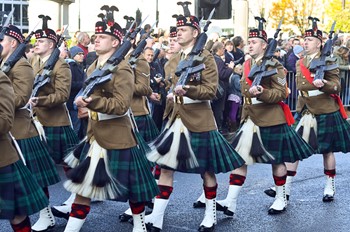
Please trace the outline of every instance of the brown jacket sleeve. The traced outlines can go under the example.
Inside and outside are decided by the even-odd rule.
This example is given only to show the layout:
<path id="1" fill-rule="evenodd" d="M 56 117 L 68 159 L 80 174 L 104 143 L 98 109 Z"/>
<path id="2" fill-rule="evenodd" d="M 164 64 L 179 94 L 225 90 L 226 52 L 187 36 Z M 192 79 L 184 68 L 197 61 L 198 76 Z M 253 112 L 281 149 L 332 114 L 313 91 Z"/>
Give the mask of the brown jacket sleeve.
<path id="1" fill-rule="evenodd" d="M 9 77 L 12 82 L 14 90 L 15 96 L 15 107 L 16 107 L 14 124 L 11 130 L 12 135 L 17 139 L 25 139 L 39 135 L 32 123 L 30 112 L 26 109 L 20 109 L 26 105 L 31 95 L 34 79 L 34 74 L 33 69 L 25 58 L 21 58 L 11 69 L 8 74 Z"/>
<path id="2" fill-rule="evenodd" d="M 256 98 L 263 103 L 255 104 L 251 104 L 250 100 L 252 96 L 251 96 L 249 92 L 250 86 L 246 80 L 246 77 L 244 72 L 241 81 L 241 89 L 243 98 L 245 99 L 242 111 L 242 122 L 250 117 L 253 122 L 257 125 L 263 127 L 278 125 L 286 123 L 286 121 L 282 107 L 277 103 L 284 100 L 287 96 L 287 90 L 285 73 L 281 64 L 274 59 L 275 65 L 271 66 L 267 69 L 273 69 L 277 67 L 278 73 L 270 77 L 264 78 L 261 83 L 264 89 L 262 94 Z M 251 60 L 248 60 L 244 62 L 251 62 Z"/>
<path id="3" fill-rule="evenodd" d="M 46 84 L 39 92 L 40 92 L 38 97 L 39 99 L 37 106 L 44 106 L 48 108 L 63 104 L 68 100 L 70 92 L 71 84 L 71 72 L 69 66 L 63 59 L 59 59 L 56 64 L 52 72 L 50 83 Z"/>
<path id="4" fill-rule="evenodd" d="M 149 111 L 147 101 L 147 97 L 151 95 L 152 94 L 152 90 L 150 86 L 150 67 L 148 63 L 145 58 L 140 56 L 137 60 L 136 62 L 136 66 L 134 69 L 134 76 L 135 80 L 134 85 L 135 86 L 134 91 L 131 107 L 132 110 L 134 115 L 137 116 L 148 115 Z"/>
<path id="5" fill-rule="evenodd" d="M 329 94 L 337 94 L 340 92 L 340 88 L 339 69 L 329 71 L 325 72 L 324 78 L 327 82 L 324 87 L 319 90 L 322 92 L 324 92 L 324 94 L 308 97 L 310 96 L 301 96 L 299 97 L 306 105 L 310 112 L 317 115 L 322 114 L 332 113 L 339 110 L 339 107 L 335 100 Z M 296 82 L 298 90 L 305 91 L 318 90 L 313 84 L 309 82 L 301 72 L 300 65 L 300 59 L 296 64 Z M 303 63 L 306 67 L 310 67 L 305 58 L 303 59 Z"/>
<path id="6" fill-rule="evenodd" d="M 5 74 L 0 70 L 0 100 L 1 98 L 0 105 L 0 145 L 1 149 L 0 164 L 0 168 L 11 164 L 17 161 L 19 158 L 16 151 L 13 146 L 11 140 L 9 136 L 9 132 L 13 124 L 14 118 L 15 107 L 14 102 L 15 97 L 11 82 Z"/>
<path id="7" fill-rule="evenodd" d="M 69 126 L 70 122 L 65 104 L 69 97 L 71 84 L 71 72 L 68 64 L 64 60 L 60 58 L 55 65 L 51 75 L 50 76 L 50 82 L 45 85 L 39 89 L 38 94 L 38 104 L 34 109 L 39 121 L 45 126 L 51 127 L 54 126 Z M 37 73 L 42 73 L 43 69 L 37 67 L 37 64 L 34 64 L 34 71 L 37 70 L 36 74 Z"/>
<path id="8" fill-rule="evenodd" d="M 111 80 L 96 87 L 91 95 L 92 100 L 88 105 L 89 110 L 105 114 L 122 115 L 129 109 L 134 90 L 134 77 L 130 67 L 124 60 L 118 65 L 118 69 L 114 72 Z M 134 136 L 131 122 L 129 117 L 126 115 L 120 117 L 107 120 L 98 121 L 98 120 L 89 119 L 89 123 L 87 133 L 89 140 L 93 135 L 99 145 L 106 149 L 125 149 L 136 146 L 136 141 Z M 96 68 L 96 62 L 89 67 L 88 75 Z"/>
<path id="9" fill-rule="evenodd" d="M 213 55 L 208 52 L 209 51 L 204 50 L 201 56 L 204 57 L 203 61 L 205 65 L 206 69 L 201 72 L 199 79 L 192 79 L 187 83 L 190 87 L 186 94 L 186 96 L 194 100 L 204 100 L 200 103 L 186 104 L 185 105 L 175 102 L 173 112 L 170 121 L 173 121 L 178 114 L 181 118 L 181 119 L 184 124 L 190 131 L 195 132 L 204 132 L 213 130 L 217 129 L 212 109 L 211 110 L 210 100 L 214 98 L 216 91 L 218 83 L 218 76 L 217 67 Z M 180 59 L 174 59 L 173 63 L 176 62 Z M 180 54 L 176 55 L 180 57 Z"/>
<path id="10" fill-rule="evenodd" d="M 34 74 L 33 69 L 29 63 L 27 62 L 25 58 L 22 58 L 13 66 L 8 75 L 11 80 L 13 84 L 13 87 L 15 91 L 15 105 L 16 109 L 18 109 L 24 107 L 27 103 L 30 97 L 32 91 L 34 79 Z"/>

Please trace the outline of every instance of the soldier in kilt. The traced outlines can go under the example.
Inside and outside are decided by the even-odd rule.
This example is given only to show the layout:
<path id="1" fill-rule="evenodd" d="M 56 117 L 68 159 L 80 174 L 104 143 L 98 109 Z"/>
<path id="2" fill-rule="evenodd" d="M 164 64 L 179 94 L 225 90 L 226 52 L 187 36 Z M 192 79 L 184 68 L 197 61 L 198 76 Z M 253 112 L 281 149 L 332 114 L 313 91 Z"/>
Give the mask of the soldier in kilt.
<path id="1" fill-rule="evenodd" d="M 135 87 L 133 97 L 131 104 L 131 109 L 138 128 L 139 132 L 146 142 L 151 142 L 159 135 L 159 131 L 150 113 L 147 97 L 152 97 L 152 90 L 150 86 L 150 67 L 147 61 L 143 55 L 140 55 L 133 66 L 134 76 L 135 76 L 134 81 L 134 85 Z"/>
<path id="2" fill-rule="evenodd" d="M 151 167 L 143 151 L 138 145 L 133 132 L 129 110 L 134 92 L 134 76 L 132 70 L 124 59 L 112 74 L 111 80 L 96 87 L 90 97 L 84 99 L 80 95 L 76 100 L 76 106 L 81 107 L 88 107 L 90 116 L 87 134 L 87 141 L 82 152 L 80 165 L 70 171 L 69 178 L 64 185 L 67 190 L 77 194 L 76 196 L 65 231 L 79 231 L 83 224 L 90 209 L 91 198 L 99 200 L 108 200 L 129 201 L 133 219 L 134 231 L 145 231 L 144 219 L 145 215 L 145 202 L 149 201 L 159 192 L 151 172 Z M 95 32 L 96 36 L 95 49 L 99 58 L 90 66 L 87 72 L 88 76 L 98 67 L 103 67 L 105 63 L 119 47 L 122 40 L 122 30 L 118 23 L 109 20 L 114 17 L 109 16 L 107 21 L 100 21 L 96 23 Z"/>
<path id="3" fill-rule="evenodd" d="M 22 152 L 28 168 L 31 172 L 31 173 L 45 193 L 49 200 L 49 195 L 48 186 L 58 183 L 60 179 L 53 161 L 45 143 L 45 138 L 41 137 L 35 127 L 28 109 L 26 105 L 31 95 L 34 79 L 34 74 L 33 69 L 25 58 L 21 57 L 7 72 L 7 75 L 12 82 L 15 94 L 15 115 L 13 127 L 11 131 L 12 134 L 17 141 Z M 20 43 L 24 42 L 24 38 L 19 29 L 13 25 L 9 25 L 6 29 L 4 37 L 0 44 L 2 45 L 3 49 L 1 53 L 2 64 L 1 68 L 6 68 L 6 63 L 11 61 L 14 57 L 12 55 L 15 51 Z M 40 220 L 32 226 L 32 231 L 43 231 L 54 226 L 55 222 L 54 217 L 48 213 L 50 211 L 49 207 L 46 207 L 40 211 Z"/>
<path id="4" fill-rule="evenodd" d="M 316 21 L 313 21 L 313 28 L 306 31 L 304 37 L 305 42 L 304 45 L 306 56 L 295 64 L 297 72 L 296 77 L 297 88 L 299 89 L 298 104 L 304 108 L 299 107 L 302 117 L 296 129 L 310 145 L 314 147 L 317 153 L 323 155 L 324 172 L 326 180 L 323 195 L 323 202 L 330 202 L 334 200 L 335 188 L 336 162 L 334 152 L 341 152 L 346 153 L 350 151 L 350 146 L 349 142 L 350 136 L 350 124 L 346 121 L 347 116 L 339 96 L 341 89 L 339 74 L 339 69 L 335 67 L 325 72 L 323 80 L 314 80 L 316 70 L 310 70 L 310 65 L 312 61 L 320 58 L 322 45 L 322 32 L 317 29 Z M 290 195 L 291 183 L 293 178 L 297 173 L 298 162 L 293 163 L 287 163 L 289 191 L 286 193 Z M 334 58 L 326 57 L 326 65 L 330 66 L 336 63 Z M 265 190 L 268 195 L 274 195 L 273 189 Z"/>
<path id="5" fill-rule="evenodd" d="M 0 71 L 0 96 L 1 100 L 0 107 L 0 147 L 2 151 L 0 158 L 0 219 L 10 220 L 13 231 L 30 232 L 31 228 L 30 220 L 28 216 L 37 212 L 44 208 L 48 205 L 48 200 L 44 193 L 20 157 L 20 149 L 16 150 L 15 142 L 9 132 L 13 125 L 15 112 L 15 94 L 12 87 L 12 83 L 2 71 Z"/>
<path id="6" fill-rule="evenodd" d="M 293 162 L 307 158 L 315 152 L 296 132 L 290 125 L 295 121 L 289 108 L 283 101 L 287 98 L 288 94 L 286 82 L 286 77 L 283 66 L 275 59 L 269 60 L 267 70 L 276 70 L 276 74 L 263 78 L 258 85 L 251 86 L 256 75 L 251 78 L 248 77 L 251 69 L 264 65 L 264 55 L 269 46 L 267 43 L 267 36 L 262 25 L 257 29 L 250 30 L 248 39 L 249 53 L 252 59 L 245 61 L 244 66 L 244 72 L 241 81 L 241 88 L 244 100 L 242 116 L 241 126 L 233 142 L 233 146 L 245 161 L 246 165 L 233 171 L 230 176 L 228 193 L 226 199 L 219 201 L 217 206 L 219 211 L 223 211 L 226 216 L 233 216 L 236 210 L 236 204 L 239 193 L 245 181 L 247 173 L 247 166 L 256 163 L 264 163 L 272 165 L 272 172 L 276 190 L 276 195 L 275 200 L 267 212 L 270 214 L 278 214 L 284 212 L 287 206 L 286 191 L 286 184 L 287 170 L 284 162 Z"/>
<path id="7" fill-rule="evenodd" d="M 198 73 L 191 75 L 189 81 L 184 85 L 177 85 L 174 81 L 174 106 L 172 114 L 163 132 L 153 144 L 154 150 L 147 154 L 149 160 L 162 166 L 160 177 L 158 184 L 161 193 L 156 197 L 152 214 L 146 216 L 146 222 L 152 231 L 160 231 L 163 226 L 163 221 L 164 213 L 173 189 L 173 175 L 175 171 L 200 174 L 203 179 L 203 186 L 205 194 L 206 209 L 204 218 L 199 227 L 198 231 L 212 231 L 216 223 L 216 205 L 215 201 L 216 197 L 217 184 L 215 174 L 228 172 L 243 165 L 244 161 L 240 157 L 218 131 L 216 125 L 211 107 L 209 102 L 215 97 L 218 81 L 218 74 L 215 63 L 214 57 L 207 51 L 202 48 L 198 48 L 201 50 L 200 57 L 206 68 Z M 180 60 L 187 62 L 191 57 L 190 53 L 194 47 L 199 37 L 201 31 L 198 18 L 194 16 L 179 16 L 177 19 L 177 39 L 182 48 L 181 53 L 175 54 L 169 62 L 175 62 L 172 67 L 178 66 Z M 200 41 L 199 45 L 206 41 Z"/>
<path id="8" fill-rule="evenodd" d="M 169 118 L 171 115 L 173 108 L 174 104 L 174 100 L 173 89 L 175 85 L 176 81 L 175 71 L 177 66 L 177 62 L 171 62 L 171 59 L 176 56 L 176 54 L 180 53 L 181 47 L 177 41 L 177 35 L 176 28 L 175 26 L 171 26 L 168 40 L 169 44 L 169 49 L 166 55 L 167 61 L 164 66 L 166 87 L 165 88 L 168 93 L 166 101 L 166 104 L 163 116 L 163 124 L 162 128 L 164 128 L 167 123 Z"/>
<path id="9" fill-rule="evenodd" d="M 38 90 L 37 95 L 31 98 L 30 102 L 33 107 L 33 111 L 44 130 L 48 147 L 52 158 L 56 164 L 62 164 L 66 172 L 67 167 L 62 158 L 79 142 L 78 138 L 71 125 L 68 111 L 66 107 L 66 103 L 69 97 L 71 84 L 71 72 L 68 64 L 62 58 L 58 58 L 57 62 L 53 66 L 50 76 L 50 82 L 47 83 Z M 47 22 L 48 16 L 43 16 L 43 29 L 38 29 L 35 33 L 36 40 L 35 45 L 34 52 L 36 55 L 30 61 L 36 75 L 42 74 L 46 65 L 52 54 L 57 54 L 53 52 L 57 46 L 58 38 L 55 32 L 51 29 L 47 28 Z M 53 217 L 50 208 L 47 212 L 47 217 Z M 73 199 L 65 202 L 69 209 Z"/>

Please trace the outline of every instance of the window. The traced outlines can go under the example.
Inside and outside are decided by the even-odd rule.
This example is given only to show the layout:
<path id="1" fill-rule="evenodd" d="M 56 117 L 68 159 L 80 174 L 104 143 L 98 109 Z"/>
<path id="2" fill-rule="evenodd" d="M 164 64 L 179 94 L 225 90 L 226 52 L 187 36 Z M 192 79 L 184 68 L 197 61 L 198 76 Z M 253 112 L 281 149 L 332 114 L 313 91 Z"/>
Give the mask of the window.
<path id="1" fill-rule="evenodd" d="M 2 23 L 4 23 L 4 18 L 3 16 L 8 14 L 13 8 L 14 7 L 15 8 L 13 16 L 10 23 L 20 28 L 23 34 L 28 32 L 28 24 L 29 26 L 28 19 L 28 6 L 29 4 L 27 0 L 4 0 L 0 5 L 0 22 L 2 19 Z"/>

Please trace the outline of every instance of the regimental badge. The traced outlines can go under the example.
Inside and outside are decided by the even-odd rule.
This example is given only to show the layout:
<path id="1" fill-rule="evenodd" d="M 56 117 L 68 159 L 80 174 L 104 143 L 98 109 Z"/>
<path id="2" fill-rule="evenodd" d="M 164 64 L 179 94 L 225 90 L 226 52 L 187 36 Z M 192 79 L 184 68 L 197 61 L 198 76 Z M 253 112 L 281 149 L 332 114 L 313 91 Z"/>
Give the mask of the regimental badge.
<path id="1" fill-rule="evenodd" d="M 286 78 L 282 78 L 278 77 L 277 79 L 278 83 L 282 85 L 282 86 L 286 85 Z"/>

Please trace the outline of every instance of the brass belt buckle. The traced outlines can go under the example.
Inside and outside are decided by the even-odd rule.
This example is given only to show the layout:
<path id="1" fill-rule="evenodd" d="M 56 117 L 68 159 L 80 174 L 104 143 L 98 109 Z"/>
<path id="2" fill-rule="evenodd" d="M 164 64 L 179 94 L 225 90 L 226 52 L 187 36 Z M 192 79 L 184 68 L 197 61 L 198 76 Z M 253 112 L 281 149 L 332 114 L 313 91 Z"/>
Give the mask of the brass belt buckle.
<path id="1" fill-rule="evenodd" d="M 176 102 L 178 104 L 183 104 L 183 97 L 181 96 L 175 96 Z"/>
<path id="2" fill-rule="evenodd" d="M 91 119 L 95 121 L 99 120 L 98 119 L 98 115 L 97 112 L 93 111 L 91 111 L 90 114 Z"/>
<path id="3" fill-rule="evenodd" d="M 309 91 L 301 91 L 302 96 L 305 97 L 309 97 L 308 92 Z"/>
<path id="4" fill-rule="evenodd" d="M 245 104 L 250 105 L 252 104 L 251 98 L 250 97 L 246 97 L 244 98 Z"/>

